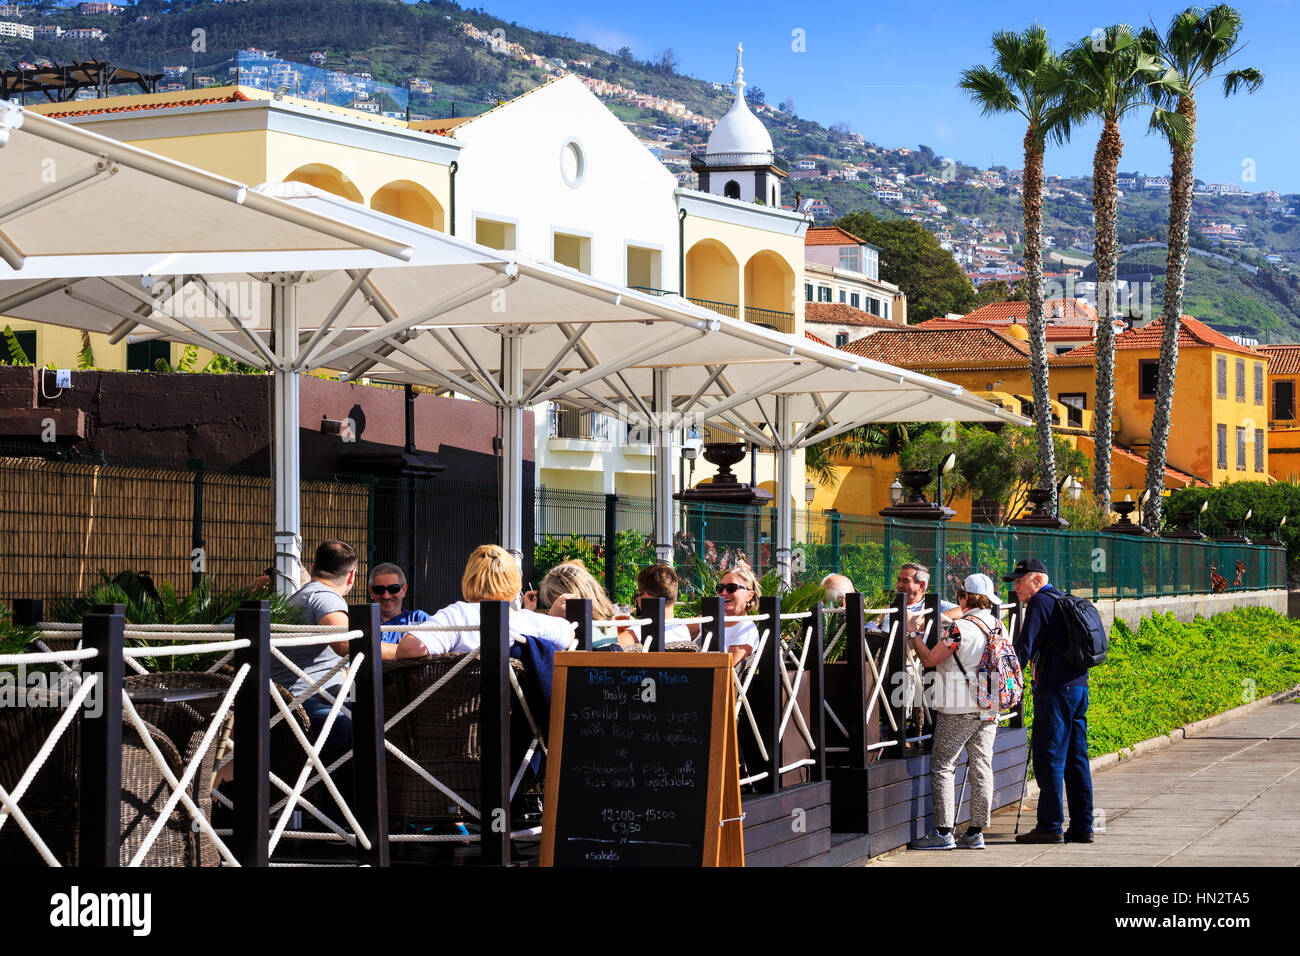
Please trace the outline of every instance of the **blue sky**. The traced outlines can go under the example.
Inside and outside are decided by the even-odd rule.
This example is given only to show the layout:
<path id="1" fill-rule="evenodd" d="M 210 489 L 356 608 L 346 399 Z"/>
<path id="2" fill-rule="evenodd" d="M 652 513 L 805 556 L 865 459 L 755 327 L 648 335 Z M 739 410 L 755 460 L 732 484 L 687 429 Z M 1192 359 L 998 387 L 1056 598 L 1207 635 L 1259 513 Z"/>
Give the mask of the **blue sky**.
<path id="1" fill-rule="evenodd" d="M 589 41 L 611 50 L 626 44 L 642 59 L 673 47 L 683 73 L 715 81 L 730 80 L 736 41 L 745 43 L 746 80 L 761 87 L 773 104 L 791 96 L 800 115 L 826 124 L 844 120 L 869 140 L 889 147 L 927 144 L 940 154 L 975 164 L 1021 166 L 1023 129 L 1018 119 L 982 117 L 955 85 L 962 68 L 991 60 L 989 38 L 998 29 L 1019 29 L 1041 21 L 1058 47 L 1111 23 L 1125 22 L 1137 28 L 1153 19 L 1160 29 L 1187 3 L 1116 2 L 1060 3 L 899 2 L 895 0 L 807 8 L 787 2 L 686 2 L 663 0 L 650 4 L 598 4 L 588 0 L 555 0 L 540 9 L 534 0 L 480 0 L 491 13 L 508 21 Z M 1300 0 L 1245 0 L 1236 4 L 1244 16 L 1246 48 L 1234 62 L 1259 68 L 1266 76 L 1259 92 L 1224 100 L 1219 86 L 1204 85 L 1198 95 L 1199 126 L 1195 175 L 1209 182 L 1240 182 L 1245 188 L 1300 192 L 1300 60 Z M 1125 147 L 1121 168 L 1153 175 L 1168 171 L 1168 148 L 1145 132 L 1146 118 L 1136 114 L 1123 128 Z M 1088 174 L 1099 128 L 1094 125 L 1079 130 L 1069 145 L 1048 151 L 1047 174 Z M 804 30 L 806 52 L 794 52 L 792 34 Z M 1253 167 L 1255 181 L 1242 180 Z"/>

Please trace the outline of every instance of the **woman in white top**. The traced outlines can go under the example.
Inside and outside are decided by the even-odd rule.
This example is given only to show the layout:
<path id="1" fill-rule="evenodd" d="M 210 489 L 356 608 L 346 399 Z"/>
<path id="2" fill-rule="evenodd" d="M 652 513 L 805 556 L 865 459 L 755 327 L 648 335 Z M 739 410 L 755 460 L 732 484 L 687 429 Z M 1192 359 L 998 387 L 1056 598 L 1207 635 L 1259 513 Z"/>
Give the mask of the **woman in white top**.
<path id="1" fill-rule="evenodd" d="M 522 574 L 510 553 L 495 545 L 483 545 L 472 551 L 462 578 L 463 601 L 454 603 L 438 611 L 425 624 L 438 627 L 464 625 L 464 631 L 426 631 L 406 632 L 398 645 L 396 657 L 400 659 L 434 654 L 467 652 L 480 647 L 480 614 L 479 601 L 490 600 L 514 601 L 520 594 Z M 512 636 L 531 636 L 552 644 L 559 650 L 567 650 L 573 642 L 573 627 L 564 619 L 512 608 L 510 614 L 510 629 Z"/>
<path id="2" fill-rule="evenodd" d="M 931 757 L 931 769 L 935 822 L 935 830 L 909 845 L 915 849 L 984 848 L 982 829 L 988 826 L 993 785 L 992 754 L 999 712 L 980 708 L 976 692 L 977 673 L 989 636 L 1002 628 L 995 612 L 998 599 L 992 580 L 984 573 L 967 576 L 957 594 L 962 615 L 943 628 L 942 637 L 932 650 L 919 635 L 908 639 L 923 666 L 936 668 L 926 697 L 935 718 Z M 968 777 L 972 785 L 971 812 L 968 829 L 960 838 L 954 838 L 954 767 L 963 746 L 968 754 Z"/>
<path id="3" fill-rule="evenodd" d="M 717 592 L 724 600 L 724 608 L 727 618 L 749 615 L 756 611 L 761 593 L 759 582 L 748 565 L 740 564 L 725 573 L 720 579 Z M 759 639 L 759 630 L 753 621 L 739 621 L 726 625 L 723 646 L 718 649 L 730 654 L 733 667 L 757 650 Z"/>

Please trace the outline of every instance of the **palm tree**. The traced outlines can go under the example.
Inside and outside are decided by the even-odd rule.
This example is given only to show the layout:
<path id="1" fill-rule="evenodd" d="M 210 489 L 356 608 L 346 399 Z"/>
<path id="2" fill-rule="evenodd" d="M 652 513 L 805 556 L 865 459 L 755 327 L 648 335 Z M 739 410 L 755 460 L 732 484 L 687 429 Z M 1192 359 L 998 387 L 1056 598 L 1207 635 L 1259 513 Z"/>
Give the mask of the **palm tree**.
<path id="1" fill-rule="evenodd" d="M 888 459 L 896 457 L 902 449 L 926 427 L 903 423 L 891 423 L 876 425 L 863 425 L 821 442 L 809 445 L 805 450 L 805 471 L 819 486 L 833 489 L 839 480 L 831 460 L 839 457 L 864 461 L 873 458 Z"/>
<path id="2" fill-rule="evenodd" d="M 1044 151 L 1049 137 L 1059 144 L 1068 136 L 1069 116 L 1062 109 L 1064 70 L 1061 58 L 1052 50 L 1044 27 L 1035 24 L 1019 34 L 1003 30 L 993 35 L 994 65 L 978 66 L 965 70 L 958 85 L 969 93 L 984 115 L 1016 113 L 1026 121 L 1022 197 L 1029 345 L 1040 484 L 1056 494 L 1055 459 L 1051 423 L 1049 376 L 1043 307 L 1042 252 L 1042 180 Z"/>
<path id="3" fill-rule="evenodd" d="M 1147 527 L 1157 529 L 1161 519 L 1163 485 L 1178 355 L 1178 336 L 1182 311 L 1194 177 L 1193 168 L 1196 122 L 1195 88 L 1217 75 L 1227 60 L 1239 51 L 1238 40 L 1243 21 L 1239 11 L 1224 4 L 1207 10 L 1190 7 L 1173 17 L 1163 37 L 1150 27 L 1143 30 L 1141 40 L 1148 51 L 1163 58 L 1181 77 L 1186 92 L 1162 99 L 1154 112 L 1151 125 L 1169 137 L 1172 153 L 1167 267 L 1159 370 L 1146 478 L 1150 502 L 1144 516 Z M 1251 67 L 1222 73 L 1224 96 L 1233 95 L 1241 86 L 1253 93 L 1263 81 L 1262 73 Z"/>
<path id="4" fill-rule="evenodd" d="M 1176 72 L 1165 67 L 1159 58 L 1145 48 L 1127 25 L 1114 25 L 1074 44 L 1064 55 L 1068 76 L 1065 104 L 1072 122 L 1094 117 L 1102 120 L 1102 132 L 1094 154 L 1093 195 L 1095 241 L 1094 255 L 1097 265 L 1097 308 L 1094 494 L 1100 499 L 1109 502 L 1114 380 L 1114 323 L 1117 313 L 1117 179 L 1123 144 L 1119 128 L 1120 119 L 1133 110 L 1152 103 L 1157 94 L 1153 90 L 1180 92 L 1184 88 Z"/>

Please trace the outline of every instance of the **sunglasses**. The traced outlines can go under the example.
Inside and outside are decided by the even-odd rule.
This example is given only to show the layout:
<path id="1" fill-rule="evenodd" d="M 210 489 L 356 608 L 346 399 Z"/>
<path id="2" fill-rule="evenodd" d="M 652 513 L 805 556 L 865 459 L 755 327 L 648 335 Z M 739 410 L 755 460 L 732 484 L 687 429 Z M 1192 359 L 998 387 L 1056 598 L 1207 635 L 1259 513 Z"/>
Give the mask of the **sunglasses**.
<path id="1" fill-rule="evenodd" d="M 725 593 L 729 595 L 734 594 L 738 591 L 743 590 L 747 591 L 752 589 L 735 583 L 729 583 L 725 584 L 718 584 L 716 593 L 721 594 Z"/>
<path id="2" fill-rule="evenodd" d="M 371 585 L 371 592 L 376 596 L 381 596 L 387 593 L 388 595 L 395 596 L 402 590 L 405 585 L 397 584 L 392 585 Z"/>

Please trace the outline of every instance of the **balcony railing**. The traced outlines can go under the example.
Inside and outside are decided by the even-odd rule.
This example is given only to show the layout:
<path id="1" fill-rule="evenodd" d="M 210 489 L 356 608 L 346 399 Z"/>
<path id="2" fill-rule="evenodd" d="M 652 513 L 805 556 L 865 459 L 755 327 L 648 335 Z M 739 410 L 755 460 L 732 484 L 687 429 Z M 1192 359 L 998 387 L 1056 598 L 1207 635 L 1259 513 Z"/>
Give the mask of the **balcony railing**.
<path id="1" fill-rule="evenodd" d="M 732 318 L 739 318 L 739 312 L 737 304 L 723 302 L 694 297 L 686 297 L 693 303 Z"/>
<path id="2" fill-rule="evenodd" d="M 783 333 L 795 333 L 794 313 L 746 306 L 745 311 L 745 320 L 750 323 L 761 325 Z"/>
<path id="3" fill-rule="evenodd" d="M 651 295 L 660 296 L 672 295 L 677 294 L 674 290 L 669 290 L 650 287 L 645 287 L 633 285 L 629 287 L 634 290 L 643 292 Z"/>
<path id="4" fill-rule="evenodd" d="M 550 411 L 548 436 L 552 438 L 609 442 L 622 441 L 624 424 L 610 417 L 578 409 L 553 405 Z"/>

